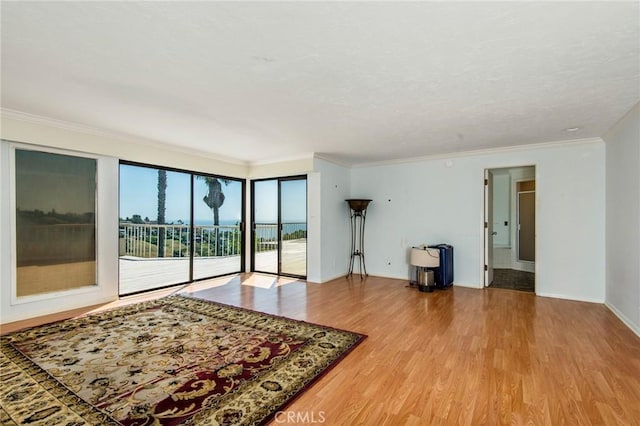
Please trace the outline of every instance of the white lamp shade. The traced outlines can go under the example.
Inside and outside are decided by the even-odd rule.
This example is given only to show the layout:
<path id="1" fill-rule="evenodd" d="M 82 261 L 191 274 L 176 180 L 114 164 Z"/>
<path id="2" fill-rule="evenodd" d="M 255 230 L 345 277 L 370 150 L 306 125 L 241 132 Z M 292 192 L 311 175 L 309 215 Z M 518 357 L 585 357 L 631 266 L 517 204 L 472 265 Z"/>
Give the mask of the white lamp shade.
<path id="1" fill-rule="evenodd" d="M 410 257 L 410 262 L 412 266 L 427 267 L 440 267 L 440 253 L 438 249 L 434 248 L 430 248 L 412 247 Z"/>

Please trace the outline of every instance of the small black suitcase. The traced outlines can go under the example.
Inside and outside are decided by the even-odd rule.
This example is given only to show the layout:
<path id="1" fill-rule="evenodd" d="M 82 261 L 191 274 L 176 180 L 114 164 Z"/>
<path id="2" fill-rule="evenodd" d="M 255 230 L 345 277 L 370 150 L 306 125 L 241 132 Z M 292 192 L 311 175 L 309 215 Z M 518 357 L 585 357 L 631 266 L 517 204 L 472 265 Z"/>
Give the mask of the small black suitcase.
<path id="1" fill-rule="evenodd" d="M 453 267 L 453 246 L 446 244 L 429 245 L 428 248 L 435 248 L 439 249 L 440 257 L 439 267 L 434 269 L 434 277 L 436 288 L 442 289 L 451 286 L 453 283 L 454 278 Z"/>

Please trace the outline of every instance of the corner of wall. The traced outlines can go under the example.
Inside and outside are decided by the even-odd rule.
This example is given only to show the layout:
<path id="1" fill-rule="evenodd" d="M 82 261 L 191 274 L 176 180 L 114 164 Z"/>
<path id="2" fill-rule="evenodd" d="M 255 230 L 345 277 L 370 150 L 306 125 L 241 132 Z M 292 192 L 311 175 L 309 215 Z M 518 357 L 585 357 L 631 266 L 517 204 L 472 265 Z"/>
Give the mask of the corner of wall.
<path id="1" fill-rule="evenodd" d="M 254 163 L 249 165 L 248 170 L 248 175 L 250 179 L 254 179 L 275 177 L 290 176 L 306 174 L 314 170 L 314 160 L 312 156 L 305 156 L 301 158 L 278 161 L 261 163 Z"/>
<path id="2" fill-rule="evenodd" d="M 607 132 L 603 138 L 605 142 L 606 180 L 605 220 L 606 224 L 605 283 L 605 305 L 640 337 L 640 198 L 640 103 L 638 103 Z"/>
<path id="3" fill-rule="evenodd" d="M 618 309 L 613 305 L 605 301 L 605 306 L 612 312 L 629 328 L 640 338 L 640 325 L 636 324 L 632 321 Z"/>
<path id="4" fill-rule="evenodd" d="M 318 208 L 321 216 L 321 227 L 322 231 L 320 247 L 322 263 L 321 268 L 320 282 L 327 282 L 347 274 L 349 250 L 349 226 L 347 205 L 344 200 L 349 198 L 351 189 L 351 174 L 349 168 L 321 158 L 314 158 L 314 169 L 318 174 L 320 181 L 319 204 Z"/>

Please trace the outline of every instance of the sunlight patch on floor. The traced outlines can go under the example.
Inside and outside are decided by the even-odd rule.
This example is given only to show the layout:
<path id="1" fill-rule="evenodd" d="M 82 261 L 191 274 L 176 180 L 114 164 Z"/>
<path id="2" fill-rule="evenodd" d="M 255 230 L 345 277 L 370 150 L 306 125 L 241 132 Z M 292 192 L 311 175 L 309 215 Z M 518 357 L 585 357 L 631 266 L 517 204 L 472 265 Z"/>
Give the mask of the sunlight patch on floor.
<path id="1" fill-rule="evenodd" d="M 298 279 L 281 277 L 256 273 L 252 273 L 243 280 L 241 284 L 258 288 L 262 288 L 266 289 L 274 287 L 278 287 L 295 282 L 299 281 Z"/>
<path id="2" fill-rule="evenodd" d="M 239 283 L 240 279 L 239 274 L 232 275 L 216 278 L 206 280 L 192 283 L 187 285 L 181 289 L 181 292 L 186 292 L 191 293 L 196 291 L 205 290 L 211 288 L 219 287 L 230 284 L 235 283 Z"/>

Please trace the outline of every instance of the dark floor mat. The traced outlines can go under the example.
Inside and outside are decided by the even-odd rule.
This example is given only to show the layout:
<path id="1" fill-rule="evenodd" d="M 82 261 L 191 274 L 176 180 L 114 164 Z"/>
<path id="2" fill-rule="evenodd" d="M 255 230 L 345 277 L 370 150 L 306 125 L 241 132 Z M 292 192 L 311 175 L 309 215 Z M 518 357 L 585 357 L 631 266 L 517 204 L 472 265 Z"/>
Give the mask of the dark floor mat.
<path id="1" fill-rule="evenodd" d="M 534 292 L 535 290 L 535 274 L 530 272 L 521 271 L 510 269 L 494 269 L 493 281 L 489 288 L 498 288 L 511 289 L 523 291 Z"/>

